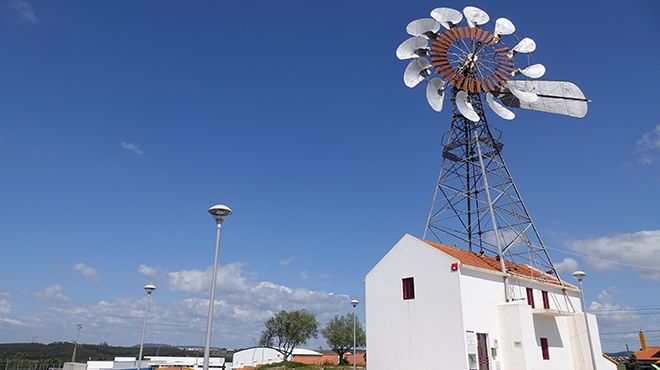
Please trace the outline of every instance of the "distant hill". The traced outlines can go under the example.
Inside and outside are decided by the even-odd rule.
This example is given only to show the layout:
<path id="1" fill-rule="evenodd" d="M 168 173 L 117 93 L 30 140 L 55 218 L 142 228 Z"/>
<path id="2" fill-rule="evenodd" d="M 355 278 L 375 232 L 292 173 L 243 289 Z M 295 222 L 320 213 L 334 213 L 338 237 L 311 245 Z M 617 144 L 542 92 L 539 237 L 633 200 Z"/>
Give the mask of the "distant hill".
<path id="1" fill-rule="evenodd" d="M 29 360 L 36 361 L 40 361 L 44 363 L 53 363 L 70 361 L 72 354 L 74 345 L 70 342 L 54 342 L 49 344 L 35 343 L 10 343 L 0 344 L 0 366 L 6 364 L 7 360 L 16 362 Z M 85 362 L 89 360 L 112 360 L 116 357 L 137 357 L 139 346 L 129 347 L 112 346 L 104 343 L 98 345 L 90 344 L 79 344 L 77 349 L 76 360 L 81 362 Z M 167 345 L 157 344 L 145 344 L 144 356 L 183 356 L 188 357 L 201 356 L 204 354 L 199 351 L 191 351 Z M 225 349 L 217 349 L 212 351 L 211 356 L 225 357 L 229 362 L 233 353 Z M 9 364 L 9 368 L 13 367 Z"/>

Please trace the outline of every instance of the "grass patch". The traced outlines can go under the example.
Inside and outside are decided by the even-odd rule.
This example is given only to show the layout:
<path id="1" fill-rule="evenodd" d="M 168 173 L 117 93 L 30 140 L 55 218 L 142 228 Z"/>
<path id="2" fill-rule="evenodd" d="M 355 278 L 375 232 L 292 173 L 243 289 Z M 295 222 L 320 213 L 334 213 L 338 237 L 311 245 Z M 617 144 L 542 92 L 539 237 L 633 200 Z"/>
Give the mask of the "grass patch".
<path id="1" fill-rule="evenodd" d="M 312 365 L 303 364 L 303 363 L 294 362 L 290 362 L 286 361 L 288 362 L 283 362 L 270 364 L 259 366 L 259 369 L 281 369 L 302 368 L 311 368 Z"/>
<path id="2" fill-rule="evenodd" d="M 277 363 L 260 366 L 259 365 L 258 370 L 265 369 L 279 370 L 296 369 L 321 370 L 341 370 L 352 369 L 352 365 L 311 365 L 295 362 L 281 362 Z M 364 370 L 364 367 L 356 367 L 361 370 Z"/>

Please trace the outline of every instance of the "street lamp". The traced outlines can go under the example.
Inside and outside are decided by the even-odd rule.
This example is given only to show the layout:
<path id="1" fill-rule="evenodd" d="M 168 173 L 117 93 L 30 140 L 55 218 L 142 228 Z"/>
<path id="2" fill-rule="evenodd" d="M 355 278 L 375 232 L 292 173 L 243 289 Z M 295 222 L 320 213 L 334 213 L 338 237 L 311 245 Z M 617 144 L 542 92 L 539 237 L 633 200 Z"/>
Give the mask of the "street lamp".
<path id="1" fill-rule="evenodd" d="M 76 339 L 74 343 L 74 347 L 73 351 L 72 358 L 71 362 L 75 362 L 77 347 L 81 330 L 83 326 L 82 323 L 77 323 L 79 324 L 76 324 L 77 331 L 77 335 Z"/>
<path id="2" fill-rule="evenodd" d="M 355 299 L 354 299 L 350 301 L 350 302 L 353 307 L 353 369 L 355 370 L 356 368 L 356 307 L 359 303 L 359 301 Z"/>
<path id="3" fill-rule="evenodd" d="M 141 338 L 140 347 L 137 365 L 137 370 L 141 370 L 141 365 L 143 352 L 144 342 L 146 332 L 147 322 L 148 313 L 150 305 L 152 293 L 157 289 L 153 284 L 148 284 L 143 287 L 147 294 L 147 300 L 145 312 L 144 323 Z"/>
<path id="4" fill-rule="evenodd" d="M 219 244 L 220 238 L 221 227 L 226 217 L 231 216 L 232 211 L 227 205 L 218 204 L 209 208 L 208 211 L 215 220 L 217 225 L 217 229 L 215 249 L 214 262 L 211 284 L 208 315 L 206 336 L 204 356 L 203 366 L 203 370 L 208 370 L 209 366 L 210 346 L 215 295 L 217 275 L 218 265 Z"/>
<path id="5" fill-rule="evenodd" d="M 583 287 L 582 283 L 585 277 L 586 277 L 586 273 L 582 271 L 576 271 L 571 275 L 579 282 L 581 303 L 582 304 L 583 310 L 589 345 L 591 356 L 593 370 L 597 370 L 595 355 L 591 335 L 589 323 L 584 297 Z"/>

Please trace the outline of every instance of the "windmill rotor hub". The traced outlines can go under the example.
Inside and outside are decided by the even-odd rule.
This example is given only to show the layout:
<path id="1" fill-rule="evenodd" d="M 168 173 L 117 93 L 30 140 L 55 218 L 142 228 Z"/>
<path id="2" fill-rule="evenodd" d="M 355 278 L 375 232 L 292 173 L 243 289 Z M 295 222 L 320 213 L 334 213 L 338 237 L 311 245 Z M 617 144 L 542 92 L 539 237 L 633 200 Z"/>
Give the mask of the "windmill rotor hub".
<path id="1" fill-rule="evenodd" d="M 433 67 L 440 77 L 449 84 L 453 84 L 458 88 L 470 93 L 480 93 L 498 89 L 504 86 L 514 68 L 514 64 L 509 55 L 509 48 L 496 39 L 493 34 L 480 28 L 460 27 L 454 27 L 438 35 L 431 46 L 430 54 Z M 465 76 L 464 71 L 469 68 L 473 76 Z"/>

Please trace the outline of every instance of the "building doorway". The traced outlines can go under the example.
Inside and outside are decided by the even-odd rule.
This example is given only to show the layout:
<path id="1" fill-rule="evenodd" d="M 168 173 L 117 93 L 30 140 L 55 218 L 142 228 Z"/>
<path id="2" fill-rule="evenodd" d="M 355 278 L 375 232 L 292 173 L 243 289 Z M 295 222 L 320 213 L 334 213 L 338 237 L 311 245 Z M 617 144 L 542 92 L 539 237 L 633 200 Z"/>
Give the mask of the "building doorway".
<path id="1" fill-rule="evenodd" d="M 477 333 L 477 344 L 478 364 L 478 370 L 490 370 L 489 363 L 490 362 L 488 348 L 488 338 L 487 334 L 483 333 Z"/>

